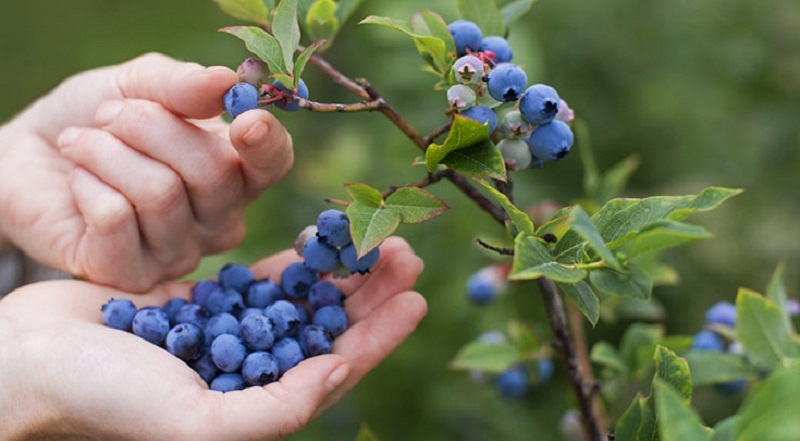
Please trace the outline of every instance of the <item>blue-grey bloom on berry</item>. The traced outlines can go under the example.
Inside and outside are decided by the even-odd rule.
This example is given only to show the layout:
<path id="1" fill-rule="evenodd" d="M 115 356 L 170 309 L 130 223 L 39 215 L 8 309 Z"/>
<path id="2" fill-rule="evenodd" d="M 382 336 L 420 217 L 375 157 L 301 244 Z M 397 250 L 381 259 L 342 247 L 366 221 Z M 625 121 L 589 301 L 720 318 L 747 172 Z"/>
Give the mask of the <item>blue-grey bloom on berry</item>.
<path id="1" fill-rule="evenodd" d="M 459 111 L 464 110 L 475 105 L 477 101 L 477 96 L 474 90 L 469 86 L 462 84 L 457 84 L 449 88 L 447 92 L 447 99 L 450 106 L 452 108 Z"/>
<path id="2" fill-rule="evenodd" d="M 220 374 L 211 381 L 208 389 L 221 392 L 230 392 L 244 389 L 245 384 L 241 374 L 237 372 L 226 372 Z"/>
<path id="3" fill-rule="evenodd" d="M 333 209 L 322 211 L 317 219 L 317 234 L 322 242 L 324 242 L 334 247 L 341 247 L 345 246 L 351 242 L 349 219 L 345 213 L 339 210 Z"/>
<path id="4" fill-rule="evenodd" d="M 269 352 L 257 351 L 250 354 L 244 359 L 241 370 L 241 374 L 246 385 L 253 386 L 262 386 L 277 380 L 279 376 L 279 366 L 275 356 Z"/>
<path id="5" fill-rule="evenodd" d="M 221 268 L 218 274 L 219 285 L 223 288 L 235 290 L 241 294 L 246 294 L 248 287 L 255 281 L 255 277 L 251 269 L 245 265 L 232 263 L 228 263 Z"/>
<path id="6" fill-rule="evenodd" d="M 545 124 L 553 120 L 559 111 L 560 99 L 555 89 L 549 86 L 542 84 L 535 84 L 524 91 L 519 101 L 519 109 L 524 119 L 530 123 L 536 125 Z"/>
<path id="7" fill-rule="evenodd" d="M 175 317 L 180 308 L 188 303 L 185 299 L 179 298 L 172 298 L 164 303 L 162 308 L 167 314 L 170 320 L 171 324 L 175 324 Z"/>
<path id="8" fill-rule="evenodd" d="M 295 366 L 305 359 L 302 348 L 299 342 L 293 338 L 289 338 L 287 337 L 275 342 L 271 350 L 271 352 L 277 360 L 279 369 L 279 374 L 282 375 L 291 368 Z"/>
<path id="9" fill-rule="evenodd" d="M 340 258 L 342 263 L 353 273 L 357 272 L 361 274 L 368 273 L 377 262 L 379 260 L 380 252 L 379 248 L 375 247 L 358 260 L 356 249 L 354 244 L 351 244 L 344 247 L 340 250 Z"/>
<path id="10" fill-rule="evenodd" d="M 459 114 L 474 120 L 489 127 L 489 135 L 495 131 L 497 124 L 497 119 L 493 110 L 485 106 L 475 106 L 466 110 L 459 113 Z"/>
<path id="11" fill-rule="evenodd" d="M 210 354 L 215 365 L 223 372 L 235 372 L 239 369 L 248 351 L 244 344 L 240 341 L 239 337 L 229 334 L 222 334 L 213 341 L 210 347 Z"/>
<path id="12" fill-rule="evenodd" d="M 509 166 L 510 170 L 521 170 L 529 167 L 532 160 L 532 153 L 527 143 L 521 139 L 517 138 L 503 138 L 497 145 L 498 150 L 501 152 L 504 160 Z"/>
<path id="13" fill-rule="evenodd" d="M 509 63 L 500 63 L 489 73 L 487 85 L 490 96 L 495 99 L 502 102 L 510 102 L 517 101 L 525 88 L 527 84 L 527 76 L 523 70 L 517 65 Z"/>
<path id="14" fill-rule="evenodd" d="M 190 303 L 182 306 L 177 312 L 174 318 L 174 324 L 183 323 L 193 323 L 199 327 L 204 328 L 212 314 L 205 308 L 197 304 Z"/>
<path id="15" fill-rule="evenodd" d="M 490 303 L 495 298 L 496 292 L 496 288 L 494 283 L 486 277 L 486 273 L 482 271 L 478 271 L 470 276 L 467 281 L 467 290 L 468 298 L 474 303 L 478 305 L 484 305 Z"/>
<path id="16" fill-rule="evenodd" d="M 569 153 L 574 141 L 574 137 L 573 133 L 568 125 L 558 120 L 555 120 L 549 123 L 537 126 L 527 139 L 528 144 L 534 157 L 539 160 L 544 161 L 551 161 L 561 159 Z"/>
<path id="17" fill-rule="evenodd" d="M 692 345 L 692 349 L 699 351 L 724 352 L 724 342 L 718 334 L 709 330 L 702 330 L 693 336 Z"/>
<path id="18" fill-rule="evenodd" d="M 513 52 L 508 42 L 505 38 L 498 36 L 487 36 L 482 39 L 480 50 L 497 64 L 509 62 L 513 59 Z M 487 53 L 491 51 L 491 55 Z"/>
<path id="19" fill-rule="evenodd" d="M 308 310 L 305 306 L 298 304 L 294 304 L 298 316 L 299 324 L 301 327 L 310 323 L 310 316 Z"/>
<path id="20" fill-rule="evenodd" d="M 207 384 L 210 384 L 214 378 L 218 375 L 219 371 L 215 364 L 214 364 L 209 351 L 205 350 L 197 359 L 193 360 L 188 363 L 189 367 L 193 369 Z"/>
<path id="21" fill-rule="evenodd" d="M 170 329 L 169 317 L 161 308 L 155 307 L 145 307 L 137 312 L 132 322 L 132 329 L 134 334 L 156 345 L 162 345 Z"/>
<path id="22" fill-rule="evenodd" d="M 310 324 L 312 325 L 305 326 L 300 336 L 300 343 L 307 357 L 311 357 L 331 353 L 333 338 L 327 329 L 322 326 Z"/>
<path id="23" fill-rule="evenodd" d="M 308 298 L 310 307 L 315 311 L 325 306 L 333 305 L 342 307 L 344 304 L 344 295 L 334 284 L 328 281 L 320 281 L 311 286 Z"/>
<path id="24" fill-rule="evenodd" d="M 298 111 L 300 108 L 300 104 L 297 99 L 288 95 L 284 95 L 284 99 L 275 102 L 275 105 L 282 110 L 290 112 Z M 293 93 L 294 96 L 304 99 L 308 99 L 309 95 L 309 91 L 305 82 L 301 79 L 298 84 L 297 89 Z M 284 92 L 289 92 L 291 91 L 277 80 L 272 85 L 278 90 Z"/>
<path id="25" fill-rule="evenodd" d="M 241 82 L 236 84 L 224 95 L 223 99 L 224 107 L 230 114 L 234 118 L 249 110 L 258 108 L 259 91 L 254 86 L 246 82 Z"/>
<path id="26" fill-rule="evenodd" d="M 237 74 L 239 75 L 240 81 L 248 83 L 256 87 L 258 87 L 267 82 L 269 77 L 269 70 L 267 64 L 260 60 L 253 58 L 247 58 L 237 67 Z"/>
<path id="27" fill-rule="evenodd" d="M 204 329 L 206 345 L 210 345 L 217 336 L 224 334 L 239 335 L 240 329 L 239 320 L 234 316 L 228 313 L 221 313 L 211 317 L 208 321 Z"/>
<path id="28" fill-rule="evenodd" d="M 205 307 L 207 304 L 208 297 L 216 290 L 220 288 L 218 283 L 212 280 L 201 280 L 195 284 L 192 288 L 191 293 L 191 303 L 193 303 Z"/>
<path id="29" fill-rule="evenodd" d="M 325 306 L 316 311 L 312 320 L 312 324 L 323 326 L 335 337 L 346 331 L 349 325 L 349 319 L 345 310 L 339 306 L 332 305 L 328 306 Z"/>
<path id="30" fill-rule="evenodd" d="M 276 301 L 284 299 L 285 295 L 280 286 L 268 279 L 261 279 L 250 285 L 247 292 L 246 301 L 248 307 L 261 308 L 265 308 Z"/>
<path id="31" fill-rule="evenodd" d="M 244 301 L 242 295 L 240 292 L 231 288 L 226 288 L 215 291 L 209 298 L 207 304 L 208 311 L 212 314 L 217 314 L 225 312 L 235 315 L 242 311 L 244 308 Z"/>
<path id="32" fill-rule="evenodd" d="M 470 51 L 479 51 L 481 47 L 482 37 L 481 29 L 476 23 L 465 20 L 457 20 L 447 25 L 448 29 L 452 35 L 456 47 L 457 55 L 463 55 Z"/>
<path id="33" fill-rule="evenodd" d="M 513 366 L 499 375 L 496 381 L 496 386 L 501 395 L 508 398 L 515 398 L 520 397 L 525 394 L 529 386 L 528 374 L 524 368 L 519 366 Z"/>
<path id="34" fill-rule="evenodd" d="M 133 321 L 138 311 L 135 305 L 129 299 L 120 299 L 118 300 L 112 299 L 101 307 L 103 323 L 107 326 L 116 329 L 126 331 L 130 329 Z"/>
<path id="35" fill-rule="evenodd" d="M 477 57 L 471 55 L 467 55 L 458 59 L 454 64 L 453 69 L 455 77 L 458 82 L 466 85 L 473 84 L 478 84 L 484 73 L 484 62 Z"/>
<path id="36" fill-rule="evenodd" d="M 310 287 L 319 279 L 315 272 L 308 268 L 301 262 L 294 262 L 285 268 L 281 276 L 281 286 L 286 295 L 295 299 L 303 299 L 307 298 Z"/>
<path id="37" fill-rule="evenodd" d="M 306 242 L 309 238 L 317 236 L 318 230 L 316 225 L 309 225 L 302 230 L 298 235 L 294 242 L 293 247 L 294 249 L 300 257 L 303 257 L 303 249 Z"/>
<path id="38" fill-rule="evenodd" d="M 338 249 L 324 242 L 318 237 L 311 237 L 305 243 L 303 252 L 304 262 L 306 266 L 314 271 L 324 273 L 334 271 L 339 265 L 339 253 Z"/>
<path id="39" fill-rule="evenodd" d="M 247 317 L 247 316 L 252 315 L 261 315 L 263 316 L 265 312 L 265 309 L 263 308 L 248 307 L 241 311 L 237 317 L 239 321 L 239 323 Z"/>
<path id="40" fill-rule="evenodd" d="M 263 315 L 251 314 L 240 322 L 240 332 L 243 343 L 251 350 L 267 350 L 272 346 L 276 338 L 272 320 Z"/>
<path id="41" fill-rule="evenodd" d="M 174 326 L 168 333 L 165 340 L 166 349 L 175 356 L 185 361 L 189 361 L 198 358 L 205 343 L 205 337 L 203 331 L 197 326 L 191 323 L 181 323 Z"/>
<path id="42" fill-rule="evenodd" d="M 737 313 L 735 305 L 726 301 L 720 301 L 707 310 L 705 316 L 707 324 L 721 324 L 734 327 Z"/>
<path id="43" fill-rule="evenodd" d="M 264 314 L 274 325 L 273 329 L 276 339 L 279 339 L 293 335 L 296 329 L 300 324 L 300 318 L 297 309 L 293 303 L 285 300 L 280 300 L 267 307 Z"/>

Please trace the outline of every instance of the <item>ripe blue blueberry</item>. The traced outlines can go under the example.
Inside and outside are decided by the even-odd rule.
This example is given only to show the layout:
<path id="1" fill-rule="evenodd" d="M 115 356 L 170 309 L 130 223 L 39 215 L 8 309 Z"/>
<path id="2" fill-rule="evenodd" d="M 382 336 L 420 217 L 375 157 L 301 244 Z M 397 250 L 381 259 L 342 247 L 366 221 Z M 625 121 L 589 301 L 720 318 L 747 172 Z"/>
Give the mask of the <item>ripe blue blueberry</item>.
<path id="1" fill-rule="evenodd" d="M 549 123 L 537 126 L 527 139 L 532 154 L 535 158 L 544 162 L 561 159 L 569 153 L 574 141 L 574 137 L 573 133 L 568 125 L 558 120 L 555 120 Z"/>
<path id="2" fill-rule="evenodd" d="M 190 303 L 181 307 L 177 312 L 174 319 L 174 324 L 183 323 L 192 323 L 203 329 L 208 321 L 212 314 L 205 308 L 199 305 Z"/>
<path id="3" fill-rule="evenodd" d="M 165 342 L 166 347 L 169 352 L 182 360 L 187 361 L 198 358 L 205 343 L 205 337 L 202 330 L 197 326 L 191 323 L 181 323 L 174 326 L 169 332 L 166 337 Z"/>
<path id="4" fill-rule="evenodd" d="M 716 391 L 722 394 L 727 395 L 734 395 L 740 392 L 746 387 L 747 383 L 745 380 L 736 380 L 731 382 L 719 383 L 714 385 Z"/>
<path id="5" fill-rule="evenodd" d="M 112 328 L 126 331 L 130 329 L 133 321 L 138 311 L 135 305 L 129 299 L 118 299 L 120 300 L 111 299 L 110 301 L 101 307 L 103 323 Z"/>
<path id="6" fill-rule="evenodd" d="M 264 308 L 260 308 L 250 307 L 251 308 L 246 308 L 239 313 L 238 317 L 239 323 L 247 317 L 251 315 L 264 315 L 265 310 Z"/>
<path id="7" fill-rule="evenodd" d="M 218 375 L 219 371 L 215 364 L 214 364 L 209 351 L 205 349 L 202 353 L 200 357 L 187 363 L 207 384 L 210 384 L 214 378 Z"/>
<path id="8" fill-rule="evenodd" d="M 353 273 L 357 272 L 361 274 L 368 273 L 378 260 L 380 256 L 380 251 L 378 247 L 376 247 L 371 250 L 365 255 L 359 259 L 357 257 L 357 252 L 354 243 L 340 249 L 340 258 L 343 264 Z"/>
<path id="9" fill-rule="evenodd" d="M 465 20 L 457 20 L 447 25 L 447 27 L 451 34 L 452 34 L 456 49 L 458 55 L 463 55 L 470 51 L 479 51 L 481 47 L 482 37 L 481 29 L 476 23 Z"/>
<path id="10" fill-rule="evenodd" d="M 188 303 L 185 299 L 179 298 L 172 298 L 164 303 L 162 308 L 167 314 L 172 324 L 175 324 L 175 317 L 177 313 L 180 308 Z"/>
<path id="11" fill-rule="evenodd" d="M 273 322 L 268 318 L 262 315 L 252 314 L 241 321 L 240 326 L 240 332 L 243 343 L 251 350 L 261 351 L 269 349 L 273 344 L 276 338 L 273 326 Z"/>
<path id="12" fill-rule="evenodd" d="M 500 63 L 489 73 L 487 85 L 490 96 L 496 100 L 503 102 L 510 102 L 517 101 L 527 85 L 527 76 L 523 70 L 517 65 L 509 63 Z"/>
<path id="13" fill-rule="evenodd" d="M 538 374 L 537 383 L 540 384 L 544 383 L 548 381 L 552 378 L 554 369 L 552 359 L 548 358 L 541 358 L 538 362 Z"/>
<path id="14" fill-rule="evenodd" d="M 715 332 L 708 330 L 702 330 L 693 337 L 691 348 L 698 351 L 724 352 L 724 343 L 721 337 Z"/>
<path id="15" fill-rule="evenodd" d="M 246 294 L 249 286 L 255 281 L 255 277 L 252 271 L 247 266 L 233 263 L 228 263 L 221 268 L 218 274 L 219 285 L 223 288 L 235 290 L 241 294 Z"/>
<path id="16" fill-rule="evenodd" d="M 318 280 L 316 273 L 309 269 L 301 262 L 294 262 L 285 268 L 281 276 L 281 286 L 286 295 L 295 299 L 303 299 L 307 298 L 310 287 Z"/>
<path id="17" fill-rule="evenodd" d="M 715 304 L 707 310 L 705 316 L 707 324 L 721 324 L 734 327 L 737 313 L 735 305 L 726 301 L 722 301 Z"/>
<path id="18" fill-rule="evenodd" d="M 133 333 L 156 345 L 162 345 L 170 329 L 169 318 L 166 313 L 161 308 L 155 307 L 145 307 L 138 311 L 134 317 L 132 324 Z"/>
<path id="19" fill-rule="evenodd" d="M 241 370 L 241 374 L 245 384 L 252 386 L 262 386 L 277 380 L 279 376 L 279 368 L 278 363 L 274 355 L 268 352 L 257 351 L 250 354 L 244 359 Z"/>
<path id="20" fill-rule="evenodd" d="M 246 298 L 247 302 L 247 306 L 255 308 L 265 308 L 274 302 L 285 298 L 285 295 L 280 286 L 268 279 L 263 279 L 257 281 L 250 285 L 248 289 Z"/>
<path id="21" fill-rule="evenodd" d="M 282 110 L 292 112 L 300 109 L 300 104 L 296 99 L 285 96 L 284 99 L 276 102 L 276 106 Z M 294 91 L 294 95 L 307 100 L 309 96 L 309 91 L 304 81 L 301 79 L 298 84 L 297 90 Z M 290 90 L 284 86 L 277 80 L 272 84 L 276 89 L 285 92 Z"/>
<path id="22" fill-rule="evenodd" d="M 525 394 L 529 385 L 528 376 L 526 371 L 523 367 L 513 366 L 499 375 L 496 381 L 496 386 L 500 394 L 508 398 L 516 398 Z"/>
<path id="23" fill-rule="evenodd" d="M 317 236 L 318 230 L 316 225 L 309 225 L 302 230 L 298 235 L 294 242 L 293 247 L 299 256 L 303 257 L 303 249 L 306 242 L 309 238 Z"/>
<path id="24" fill-rule="evenodd" d="M 344 304 L 344 295 L 333 283 L 326 281 L 320 281 L 311 286 L 308 298 L 310 307 L 315 311 L 316 311 L 325 306 L 333 305 L 342 307 Z"/>
<path id="25" fill-rule="evenodd" d="M 198 282 L 192 287 L 191 294 L 191 303 L 206 307 L 208 298 L 215 290 L 219 289 L 219 284 L 212 280 L 203 280 Z"/>
<path id="26" fill-rule="evenodd" d="M 509 62 L 513 59 L 513 53 L 509 43 L 505 38 L 498 36 L 487 36 L 482 39 L 480 47 L 480 51 L 488 55 L 487 52 L 492 52 L 490 58 L 497 64 Z"/>
<path id="27" fill-rule="evenodd" d="M 269 306 L 265 311 L 265 316 L 274 324 L 274 332 L 276 339 L 279 339 L 293 335 L 300 324 L 300 318 L 297 309 L 293 303 L 285 300 L 280 300 Z"/>
<path id="28" fill-rule="evenodd" d="M 210 345 L 217 336 L 225 334 L 239 335 L 240 329 L 239 320 L 234 316 L 228 313 L 221 313 L 213 316 L 209 319 L 204 329 L 206 345 Z"/>
<path id="29" fill-rule="evenodd" d="M 267 82 L 269 75 L 269 70 L 267 65 L 263 61 L 253 58 L 246 58 L 239 66 L 237 69 L 237 74 L 239 75 L 240 81 L 245 82 L 257 87 Z"/>
<path id="30" fill-rule="evenodd" d="M 519 109 L 524 119 L 533 125 L 545 124 L 553 120 L 559 111 L 560 99 L 555 89 L 549 86 L 542 84 L 535 84 L 524 91 L 519 101 Z"/>
<path id="31" fill-rule="evenodd" d="M 234 118 L 249 110 L 258 108 L 259 91 L 252 85 L 245 82 L 241 82 L 234 85 L 223 97 L 224 107 L 231 115 Z"/>
<path id="32" fill-rule="evenodd" d="M 277 341 L 272 347 L 271 352 L 277 360 L 279 369 L 279 374 L 282 375 L 291 368 L 295 366 L 305 359 L 302 348 L 299 342 L 293 338 L 284 338 Z"/>
<path id="33" fill-rule="evenodd" d="M 237 314 L 244 309 L 244 301 L 242 295 L 236 290 L 229 288 L 224 288 L 214 292 L 209 298 L 207 304 L 208 311 L 212 314 L 226 313 Z"/>
<path id="34" fill-rule="evenodd" d="M 325 306 L 316 311 L 312 320 L 312 324 L 322 326 L 330 332 L 333 337 L 336 337 L 346 331 L 349 325 L 349 320 L 346 312 L 341 306 L 330 305 L 332 306 Z"/>
<path id="35" fill-rule="evenodd" d="M 298 316 L 299 324 L 301 327 L 310 323 L 310 316 L 308 310 L 302 305 L 298 304 L 294 304 Z"/>
<path id="36" fill-rule="evenodd" d="M 306 242 L 303 250 L 304 264 L 313 271 L 324 273 L 334 271 L 339 265 L 339 252 L 337 248 L 321 241 L 320 237 L 311 237 Z"/>
<path id="37" fill-rule="evenodd" d="M 247 349 L 237 336 L 229 334 L 222 334 L 213 341 L 210 347 L 210 353 L 213 361 L 217 368 L 224 372 L 235 372 L 239 369 L 247 353 Z"/>
<path id="38" fill-rule="evenodd" d="M 484 73 L 484 64 L 479 58 L 471 55 L 467 55 L 458 59 L 454 64 L 453 69 L 456 81 L 457 81 L 466 85 L 479 83 Z"/>
<path id="39" fill-rule="evenodd" d="M 485 106 L 475 106 L 459 113 L 461 115 L 479 122 L 484 125 L 488 124 L 489 130 L 489 135 L 495 131 L 497 124 L 496 116 L 493 110 Z"/>
<path id="40" fill-rule="evenodd" d="M 324 242 L 334 247 L 341 247 L 345 246 L 351 242 L 350 229 L 350 224 L 346 214 L 340 210 L 330 209 L 322 212 L 318 217 L 316 226 L 317 228 L 317 234 L 322 242 Z"/>
<path id="41" fill-rule="evenodd" d="M 447 99 L 450 106 L 452 108 L 459 111 L 464 110 L 475 105 L 477 101 L 477 96 L 474 90 L 469 86 L 462 84 L 457 84 L 449 88 L 447 92 Z"/>
<path id="42" fill-rule="evenodd" d="M 517 138 L 503 138 L 497 145 L 498 150 L 501 152 L 504 160 L 509 166 L 510 170 L 521 170 L 529 167 L 532 161 L 532 154 L 528 145 L 524 140 Z"/>
<path id="43" fill-rule="evenodd" d="M 209 386 L 210 390 L 222 392 L 230 392 L 244 389 L 245 384 L 241 374 L 237 372 L 232 372 L 230 373 L 222 373 L 212 380 Z"/>
<path id="44" fill-rule="evenodd" d="M 468 298 L 474 303 L 478 305 L 485 305 L 491 302 L 496 296 L 498 289 L 496 282 L 492 278 L 490 273 L 485 268 L 471 275 L 467 280 L 467 290 Z"/>
<path id="45" fill-rule="evenodd" d="M 300 343 L 307 357 L 311 357 L 331 353 L 332 344 L 333 338 L 327 329 L 322 326 L 312 324 L 303 328 L 303 330 L 300 336 Z"/>

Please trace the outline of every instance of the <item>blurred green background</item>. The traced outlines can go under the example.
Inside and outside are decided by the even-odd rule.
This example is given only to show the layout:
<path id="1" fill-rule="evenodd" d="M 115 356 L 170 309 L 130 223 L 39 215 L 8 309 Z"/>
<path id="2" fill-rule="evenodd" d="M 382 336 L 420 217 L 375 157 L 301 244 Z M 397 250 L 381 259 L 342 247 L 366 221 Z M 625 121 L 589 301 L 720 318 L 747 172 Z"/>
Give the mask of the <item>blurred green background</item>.
<path id="1" fill-rule="evenodd" d="M 658 288 L 654 295 L 669 311 L 665 321 L 669 333 L 694 333 L 701 327 L 703 311 L 717 300 L 734 298 L 738 285 L 761 290 L 778 260 L 786 259 L 790 292 L 797 291 L 800 238 L 800 2 L 792 0 L 541 0 L 510 32 L 516 62 L 526 69 L 530 81 L 552 84 L 589 126 L 599 165 L 604 169 L 635 152 L 643 163 L 625 196 L 692 194 L 709 185 L 740 187 L 747 191 L 716 211 L 696 218 L 717 235 L 712 241 L 693 245 L 665 256 L 681 273 L 680 285 Z M 417 287 L 428 299 L 430 312 L 415 334 L 338 405 L 291 440 L 353 440 L 361 422 L 368 422 L 383 440 L 487 440 L 558 439 L 557 421 L 572 402 L 563 374 L 517 401 L 501 400 L 491 388 L 471 382 L 465 374 L 448 370 L 446 365 L 461 345 L 486 330 L 501 329 L 508 317 L 543 323 L 540 301 L 532 285 L 520 286 L 489 308 L 475 308 L 465 299 L 464 284 L 467 276 L 491 260 L 472 244 L 476 236 L 498 241 L 504 232 L 446 183 L 432 189 L 454 209 L 429 223 L 399 229 L 427 264 Z M 4 122 L 72 73 L 130 59 L 145 52 L 156 51 L 184 60 L 235 67 L 247 55 L 239 41 L 214 30 L 237 22 L 223 15 L 210 0 L 139 0 L 135 2 L 30 0 L 5 2 L 0 19 L 0 82 L 3 86 L 0 117 Z M 278 116 L 294 133 L 296 162 L 293 170 L 249 209 L 247 242 L 229 254 L 206 259 L 196 275 L 209 276 L 226 261 L 250 262 L 291 245 L 294 236 L 324 208 L 324 197 L 344 198 L 341 182 L 362 181 L 380 188 L 421 178 L 422 169 L 410 166 L 418 151 L 379 114 L 315 114 L 300 112 Z M 420 62 L 410 41 L 386 28 L 348 24 L 326 56 L 347 75 L 367 78 L 424 134 L 444 122 L 444 93 L 432 91 L 433 77 L 415 68 Z M 580 158 L 575 154 L 539 170 L 516 173 L 518 200 L 525 205 L 548 197 L 564 204 L 582 195 Z M 417 9 L 433 9 L 449 21 L 456 18 L 454 0 L 408 1 L 367 0 L 354 18 L 374 14 L 409 19 Z M 336 102 L 355 101 L 312 67 L 305 76 L 314 100 Z M 699 390 L 695 400 L 708 423 L 737 408 L 739 399 L 721 399 L 711 390 Z M 600 323 L 589 339 L 617 339 L 627 323 Z"/>

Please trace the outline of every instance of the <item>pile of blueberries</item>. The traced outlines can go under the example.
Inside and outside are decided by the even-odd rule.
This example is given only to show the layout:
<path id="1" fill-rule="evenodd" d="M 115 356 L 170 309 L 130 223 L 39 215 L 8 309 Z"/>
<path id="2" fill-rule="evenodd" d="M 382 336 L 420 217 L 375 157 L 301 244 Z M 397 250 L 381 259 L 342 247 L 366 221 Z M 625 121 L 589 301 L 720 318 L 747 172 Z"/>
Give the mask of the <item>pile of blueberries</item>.
<path id="1" fill-rule="evenodd" d="M 346 214 L 338 210 L 327 210 L 319 215 L 316 225 L 307 227 L 297 238 L 295 248 L 305 260 L 288 265 L 280 276 L 280 280 L 258 279 L 248 267 L 240 264 L 227 264 L 219 271 L 217 280 L 203 280 L 193 285 L 190 302 L 180 298 L 169 299 L 162 307 L 144 307 L 139 309 L 128 299 L 112 299 L 101 308 L 103 323 L 112 328 L 131 332 L 183 360 L 207 382 L 212 390 L 225 392 L 242 389 L 246 386 L 261 386 L 277 380 L 288 370 L 307 358 L 331 352 L 333 340 L 349 327 L 349 318 L 344 308 L 345 296 L 333 283 L 320 279 L 320 275 L 328 272 L 367 273 L 378 260 L 379 250 L 375 248 L 359 260 L 350 239 L 349 221 Z"/>
<path id="2" fill-rule="evenodd" d="M 499 36 L 483 36 L 480 27 L 472 21 L 458 20 L 447 25 L 454 39 L 458 57 L 453 67 L 455 83 L 447 92 L 447 99 L 452 109 L 464 116 L 488 125 L 491 135 L 498 127 L 498 119 L 493 109 L 504 103 L 514 103 L 514 108 L 503 116 L 502 125 L 504 137 L 497 145 L 507 163 L 515 170 L 540 167 L 546 162 L 560 159 L 569 153 L 575 138 L 569 125 L 574 118 L 574 114 L 553 88 L 543 84 L 537 84 L 527 87 L 527 74 L 517 65 L 511 63 L 513 52 L 507 40 Z M 487 93 L 491 100 L 486 99 Z"/>
<path id="3" fill-rule="evenodd" d="M 297 97 L 308 99 L 309 91 L 304 81 L 300 78 L 297 89 L 289 89 L 278 81 L 269 82 L 269 69 L 263 61 L 253 58 L 246 58 L 237 69 L 240 81 L 231 88 L 223 97 L 224 109 L 234 118 L 249 110 L 258 108 L 260 99 L 264 105 L 273 104 L 283 111 L 293 112 L 299 110 L 300 106 Z"/>

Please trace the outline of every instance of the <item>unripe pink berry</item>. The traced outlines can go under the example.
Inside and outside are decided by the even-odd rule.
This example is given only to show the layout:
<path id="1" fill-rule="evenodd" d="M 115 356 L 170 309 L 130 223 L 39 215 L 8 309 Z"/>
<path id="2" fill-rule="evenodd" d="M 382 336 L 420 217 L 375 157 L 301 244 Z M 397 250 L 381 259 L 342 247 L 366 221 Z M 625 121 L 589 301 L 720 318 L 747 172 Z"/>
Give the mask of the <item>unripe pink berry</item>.
<path id="1" fill-rule="evenodd" d="M 237 69 L 237 72 L 242 82 L 246 82 L 257 87 L 268 82 L 269 74 L 269 70 L 267 66 L 263 61 L 253 58 L 246 58 Z"/>

